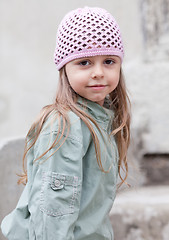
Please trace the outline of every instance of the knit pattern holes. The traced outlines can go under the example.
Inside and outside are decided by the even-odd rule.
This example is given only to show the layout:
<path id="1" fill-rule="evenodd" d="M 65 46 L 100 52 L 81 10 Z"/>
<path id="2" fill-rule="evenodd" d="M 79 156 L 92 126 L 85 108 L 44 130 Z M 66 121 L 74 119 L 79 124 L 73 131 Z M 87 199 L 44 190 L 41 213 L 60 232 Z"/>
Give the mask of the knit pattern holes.
<path id="1" fill-rule="evenodd" d="M 58 28 L 56 46 L 54 57 L 55 57 L 55 62 L 57 66 L 58 70 L 65 64 L 70 61 L 77 58 L 84 57 L 99 55 L 115 55 L 119 56 L 122 60 L 124 53 L 122 41 L 119 27 L 116 22 L 112 15 L 105 10 L 100 8 L 92 8 L 86 7 L 81 9 L 77 9 L 68 13 L 62 21 Z"/>

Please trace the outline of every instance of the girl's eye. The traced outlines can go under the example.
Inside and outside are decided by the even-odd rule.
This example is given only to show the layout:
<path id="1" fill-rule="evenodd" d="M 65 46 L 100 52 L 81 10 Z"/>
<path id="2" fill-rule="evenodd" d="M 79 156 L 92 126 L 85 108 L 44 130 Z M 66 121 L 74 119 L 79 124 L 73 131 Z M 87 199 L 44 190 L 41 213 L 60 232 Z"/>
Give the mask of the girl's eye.
<path id="1" fill-rule="evenodd" d="M 89 61 L 85 60 L 83 62 L 82 60 L 79 64 L 79 65 L 84 66 L 88 66 L 90 64 Z"/>
<path id="2" fill-rule="evenodd" d="M 114 63 L 114 61 L 110 59 L 108 59 L 104 61 L 106 63 L 104 64 L 110 65 Z"/>

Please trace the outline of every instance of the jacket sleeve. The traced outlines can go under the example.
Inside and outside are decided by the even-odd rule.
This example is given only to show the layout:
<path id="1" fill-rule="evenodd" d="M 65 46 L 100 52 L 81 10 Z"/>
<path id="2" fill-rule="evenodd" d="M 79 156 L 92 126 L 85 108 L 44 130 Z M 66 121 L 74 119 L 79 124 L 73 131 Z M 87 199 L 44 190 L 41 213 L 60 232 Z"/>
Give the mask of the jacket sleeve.
<path id="1" fill-rule="evenodd" d="M 27 198 L 28 194 L 28 186 L 27 184 L 23 191 L 18 203 L 15 209 L 9 214 L 4 218 L 1 224 L 1 229 L 3 234 L 7 239 L 12 240 L 18 240 L 23 239 L 23 235 L 24 237 L 24 239 L 27 240 L 29 239 L 28 229 L 29 229 L 29 215 Z"/>
<path id="2" fill-rule="evenodd" d="M 58 149 L 58 144 L 53 148 L 44 156 L 39 160 L 34 162 L 34 160 L 47 150 L 51 144 L 56 139 L 58 126 L 46 127 L 44 131 L 40 134 L 36 143 L 28 152 L 27 157 L 27 162 L 28 182 L 15 209 L 10 214 L 6 216 L 2 222 L 1 227 L 3 233 L 8 240 L 57 240 L 74 240 L 74 229 L 79 215 L 82 186 L 83 171 L 82 168 L 83 157 L 90 143 L 91 137 L 87 127 L 79 120 L 72 117 L 71 120 L 71 129 L 68 137 L 62 146 Z M 85 139 L 83 137 L 85 131 Z"/>
<path id="3" fill-rule="evenodd" d="M 74 240 L 74 228 L 79 214 L 82 182 L 82 169 L 83 147 L 79 132 L 76 137 L 70 134 L 62 146 L 58 149 L 58 145 L 51 150 L 41 159 L 33 164 L 33 170 L 30 175 L 29 173 L 32 184 L 29 195 L 28 206 L 30 214 L 29 231 L 29 239 L 44 240 Z M 56 137 L 57 132 L 47 133 L 41 134 L 35 147 L 35 158 L 41 155 L 46 148 L 50 146 L 49 142 L 52 143 Z"/>

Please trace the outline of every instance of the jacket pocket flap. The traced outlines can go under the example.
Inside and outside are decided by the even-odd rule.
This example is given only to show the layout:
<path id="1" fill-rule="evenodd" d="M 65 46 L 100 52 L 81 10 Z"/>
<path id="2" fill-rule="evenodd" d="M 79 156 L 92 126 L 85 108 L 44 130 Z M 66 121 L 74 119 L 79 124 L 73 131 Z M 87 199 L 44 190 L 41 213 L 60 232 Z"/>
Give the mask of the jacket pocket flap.
<path id="1" fill-rule="evenodd" d="M 78 178 L 74 176 L 70 176 L 54 172 L 52 172 L 51 181 L 51 187 L 53 190 L 57 190 L 65 188 L 63 187 L 66 186 L 74 186 L 76 182 L 77 185 L 78 181 L 77 183 Z"/>
<path id="2" fill-rule="evenodd" d="M 59 174 L 53 173 L 52 172 L 51 187 L 53 190 L 58 190 L 63 189 L 63 188 L 65 184 L 65 176 Z"/>

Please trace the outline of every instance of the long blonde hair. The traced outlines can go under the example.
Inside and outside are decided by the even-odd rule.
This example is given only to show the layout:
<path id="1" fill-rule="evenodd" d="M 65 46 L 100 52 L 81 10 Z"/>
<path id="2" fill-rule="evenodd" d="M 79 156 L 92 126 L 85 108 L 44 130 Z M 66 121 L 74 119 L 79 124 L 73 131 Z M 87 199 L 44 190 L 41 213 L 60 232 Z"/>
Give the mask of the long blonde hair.
<path id="1" fill-rule="evenodd" d="M 23 169 L 24 173 L 20 176 L 18 183 L 23 183 L 23 184 L 27 182 L 27 172 L 25 166 L 26 156 L 29 150 L 33 147 L 37 140 L 42 129 L 43 125 L 48 118 L 53 112 L 57 112 L 57 117 L 59 125 L 58 133 L 55 140 L 49 148 L 36 159 L 34 159 L 34 162 L 40 159 L 51 149 L 58 145 L 55 151 L 52 155 L 63 145 L 66 139 L 69 134 L 70 124 L 69 119 L 67 114 L 69 109 L 76 114 L 82 119 L 89 129 L 92 136 L 95 148 L 96 155 L 97 161 L 101 171 L 106 172 L 103 167 L 101 161 L 99 140 L 92 126 L 91 122 L 95 124 L 95 125 L 101 134 L 101 132 L 98 125 L 94 119 L 87 114 L 87 113 L 77 106 L 76 102 L 77 98 L 77 95 L 74 91 L 70 85 L 66 73 L 64 66 L 60 71 L 58 85 L 55 102 L 53 104 L 45 106 L 42 110 L 37 120 L 34 122 L 29 131 L 26 138 L 25 149 L 23 157 Z M 115 115 L 113 123 L 113 130 L 111 134 L 115 136 L 117 143 L 119 154 L 119 176 L 121 180 L 121 184 L 126 182 L 127 177 L 128 173 L 127 154 L 127 150 L 129 145 L 130 139 L 130 115 L 129 106 L 130 102 L 127 93 L 124 79 L 123 74 L 121 69 L 120 72 L 120 77 L 118 85 L 114 91 L 109 94 L 111 99 L 113 108 Z M 121 168 L 125 171 L 125 175 L 123 178 L 121 172 Z M 31 143 L 28 147 L 27 138 Z M 63 138 L 63 134 L 65 137 L 65 130 L 66 132 L 66 137 Z M 61 120 L 62 122 L 62 130 L 61 127 Z M 59 137 L 59 132 L 62 134 Z"/>

